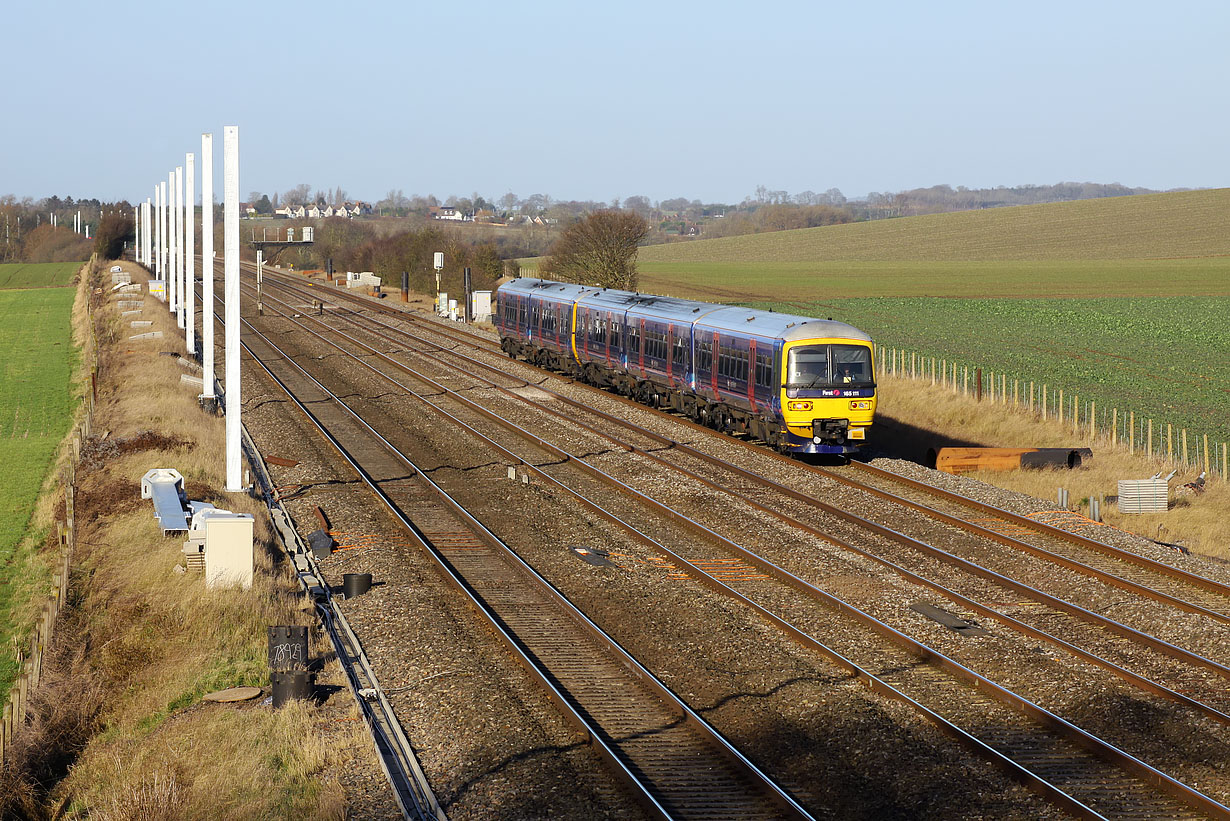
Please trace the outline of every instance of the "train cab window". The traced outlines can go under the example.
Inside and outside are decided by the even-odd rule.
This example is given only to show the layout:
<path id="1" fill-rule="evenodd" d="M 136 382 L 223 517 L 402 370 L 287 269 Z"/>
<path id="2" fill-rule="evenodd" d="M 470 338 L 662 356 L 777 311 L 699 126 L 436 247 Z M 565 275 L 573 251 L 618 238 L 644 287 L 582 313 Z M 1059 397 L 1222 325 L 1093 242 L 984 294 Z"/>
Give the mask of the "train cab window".
<path id="1" fill-rule="evenodd" d="M 791 349 L 788 360 L 787 375 L 787 385 L 804 388 L 830 384 L 829 353 L 829 345 L 817 345 L 815 346 L 797 346 Z"/>
<path id="2" fill-rule="evenodd" d="M 791 348 L 787 364 L 787 387 L 806 388 L 823 386 L 874 387 L 874 381 L 871 369 L 870 349 L 866 346 L 850 345 L 808 345 Z"/>
<path id="3" fill-rule="evenodd" d="M 871 364 L 871 352 L 868 347 L 855 345 L 832 345 L 832 357 L 834 369 L 834 383 L 841 385 L 851 385 L 857 387 L 870 387 L 874 385 L 874 379 Z"/>

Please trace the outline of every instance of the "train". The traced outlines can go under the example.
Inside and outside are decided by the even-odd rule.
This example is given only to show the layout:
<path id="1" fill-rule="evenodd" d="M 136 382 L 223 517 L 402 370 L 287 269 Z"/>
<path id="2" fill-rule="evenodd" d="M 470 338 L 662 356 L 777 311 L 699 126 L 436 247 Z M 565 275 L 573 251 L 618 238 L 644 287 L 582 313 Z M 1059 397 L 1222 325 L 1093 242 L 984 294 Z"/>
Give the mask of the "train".
<path id="1" fill-rule="evenodd" d="M 493 319 L 506 354 L 637 400 L 652 407 L 674 410 L 718 431 L 746 434 L 786 454 L 852 454 L 867 442 L 877 405 L 873 346 L 870 336 L 847 323 L 657 295 L 531 278 L 516 278 L 498 285 Z"/>

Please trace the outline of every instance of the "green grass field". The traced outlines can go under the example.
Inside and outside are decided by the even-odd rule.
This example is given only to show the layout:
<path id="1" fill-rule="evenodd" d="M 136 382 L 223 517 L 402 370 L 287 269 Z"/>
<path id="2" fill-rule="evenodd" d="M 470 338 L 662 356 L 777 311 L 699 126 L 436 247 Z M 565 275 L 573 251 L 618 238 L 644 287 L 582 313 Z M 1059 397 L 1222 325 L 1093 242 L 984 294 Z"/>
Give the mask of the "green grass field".
<path id="1" fill-rule="evenodd" d="M 8 319 L 0 325 L 0 466 L 0 562 L 10 570 L 0 576 L 0 639 L 7 643 L 10 632 L 15 628 L 11 606 L 22 597 L 15 591 L 36 581 L 26 573 L 13 572 L 24 563 L 15 560 L 15 553 L 26 533 L 41 485 L 70 426 L 75 402 L 71 389 L 71 375 L 77 356 L 72 344 L 70 322 L 75 289 L 62 287 L 25 290 L 0 290 L 0 315 Z M 0 680 L 11 681 L 15 671 L 11 654 L 0 654 Z"/>
<path id="2" fill-rule="evenodd" d="M 35 264 L 19 263 L 0 264 L 0 289 L 21 288 L 58 287 L 68 286 L 83 263 L 79 262 L 58 262 L 56 263 L 39 263 Z"/>
<path id="3" fill-rule="evenodd" d="M 1109 411 L 1112 406 L 1224 442 L 1230 438 L 1230 266 L 1230 188 L 927 216 L 641 248 L 641 290 L 843 319 L 869 332 L 880 345 L 905 349 L 1064 390 Z"/>

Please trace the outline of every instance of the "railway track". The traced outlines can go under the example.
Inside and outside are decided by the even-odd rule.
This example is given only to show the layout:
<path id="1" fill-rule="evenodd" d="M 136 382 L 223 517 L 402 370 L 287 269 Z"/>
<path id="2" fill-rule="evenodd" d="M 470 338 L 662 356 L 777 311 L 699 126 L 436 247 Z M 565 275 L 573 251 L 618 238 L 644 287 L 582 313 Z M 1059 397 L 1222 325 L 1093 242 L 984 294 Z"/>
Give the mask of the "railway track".
<path id="1" fill-rule="evenodd" d="M 754 454 L 870 495 L 922 516 L 1059 567 L 1221 624 L 1230 623 L 1230 586 L 1175 566 L 1028 517 L 1022 516 L 871 465 L 853 462 L 843 471 L 805 464 L 736 438 L 723 437 L 723 441 Z M 481 336 L 428 322 L 433 332 L 487 351 L 498 351 L 498 346 Z M 621 421 L 612 414 L 599 414 L 594 408 L 553 391 L 552 398 L 580 412 L 600 417 L 604 425 Z M 736 468 L 730 460 L 714 459 L 702 451 L 656 435 L 657 444 L 669 443 L 675 448 L 728 469 Z M 638 404 L 552 373 L 554 379 L 640 409 Z M 372 306 L 394 316 L 405 317 L 405 313 L 350 294 L 338 295 L 363 307 Z M 710 434 L 708 430 L 679 417 L 672 417 L 676 423 Z M 466 367 L 491 367 L 470 357 L 463 357 Z M 1075 517 L 1066 517 L 1081 526 L 1096 527 L 1095 523 Z M 891 493 L 886 487 L 895 487 L 904 492 Z M 742 475 L 756 477 L 751 471 L 741 470 Z M 455 348 L 447 354 L 461 356 Z"/>
<path id="2" fill-rule="evenodd" d="M 425 551 L 429 551 L 456 587 L 469 597 L 526 667 L 649 811 L 669 818 L 808 818 L 800 806 L 554 589 L 492 533 L 475 520 L 442 489 L 323 384 L 294 363 L 293 358 L 245 321 L 244 348 L 359 474 Z"/>
<path id="3" fill-rule="evenodd" d="M 1133 794 L 1130 784 L 1117 783 L 1104 772 L 1071 778 L 1069 786 L 1082 781 L 1088 785 L 1084 789 L 1091 803 L 1107 802 L 1109 794 Z M 1039 744 L 1036 740 L 1026 743 L 1018 741 L 1015 756 L 1024 761 L 1030 761 L 1036 758 L 1029 750 L 1034 749 L 1049 749 L 1053 750 L 1042 758 L 1043 764 L 1037 765 L 1042 769 L 1053 767 L 1058 760 L 1055 756 L 1053 744 Z M 1184 789 L 1176 784 L 1170 785 L 1176 794 L 1197 806 L 1217 814 L 1225 809 L 1213 802 L 1206 804 L 1202 797 L 1185 794 Z M 917 656 L 934 656 L 934 652 L 929 648 L 915 646 L 911 651 Z M 1154 770 L 1148 769 L 1137 771 L 1144 780 L 1156 780 L 1158 775 Z M 1159 808 L 1155 806 L 1147 812 L 1157 811 L 1174 812 L 1176 807 Z M 1007 735 L 1020 739 L 1021 731 L 1015 727 Z M 1033 719 L 1044 724 L 1050 722 L 1053 717 L 1040 719 L 1036 715 Z M 1132 769 L 1135 765 L 1125 761 L 1120 761 L 1119 766 Z M 1016 697 L 1012 694 L 1004 694 L 1004 700 L 1011 703 Z M 1130 809 L 1116 804 L 1116 813 Z M 448 390 L 436 382 L 435 389 L 444 392 Z M 979 686 L 986 687 L 991 683 L 981 679 Z M 1074 769 L 1069 761 L 1068 772 L 1070 777 Z M 1014 726 L 1009 722 L 1004 721 L 1000 726 Z M 987 711 L 991 712 L 990 705 L 984 705 Z M 1091 743 L 1088 738 L 1081 743 Z M 1002 744 L 1002 738 L 994 742 Z M 564 454 L 556 453 L 569 458 Z"/>

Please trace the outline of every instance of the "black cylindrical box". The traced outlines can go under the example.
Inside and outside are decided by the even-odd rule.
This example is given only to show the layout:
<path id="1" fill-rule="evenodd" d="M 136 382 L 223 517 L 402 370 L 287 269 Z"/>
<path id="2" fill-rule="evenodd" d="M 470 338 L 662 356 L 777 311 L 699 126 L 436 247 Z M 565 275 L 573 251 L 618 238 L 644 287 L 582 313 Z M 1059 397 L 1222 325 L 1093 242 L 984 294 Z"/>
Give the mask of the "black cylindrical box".
<path id="1" fill-rule="evenodd" d="M 354 598 L 366 592 L 370 589 L 372 582 L 372 573 L 347 573 L 343 575 L 343 592 L 347 600 Z"/>
<path id="2" fill-rule="evenodd" d="M 308 664 L 308 628 L 304 626 L 269 626 L 268 631 L 268 657 L 270 669 L 274 671 L 305 670 Z"/>
<path id="3" fill-rule="evenodd" d="M 302 670 L 295 671 L 276 671 L 271 673 L 272 697 L 272 705 L 276 710 L 292 699 L 306 699 L 311 698 L 315 674 Z"/>

